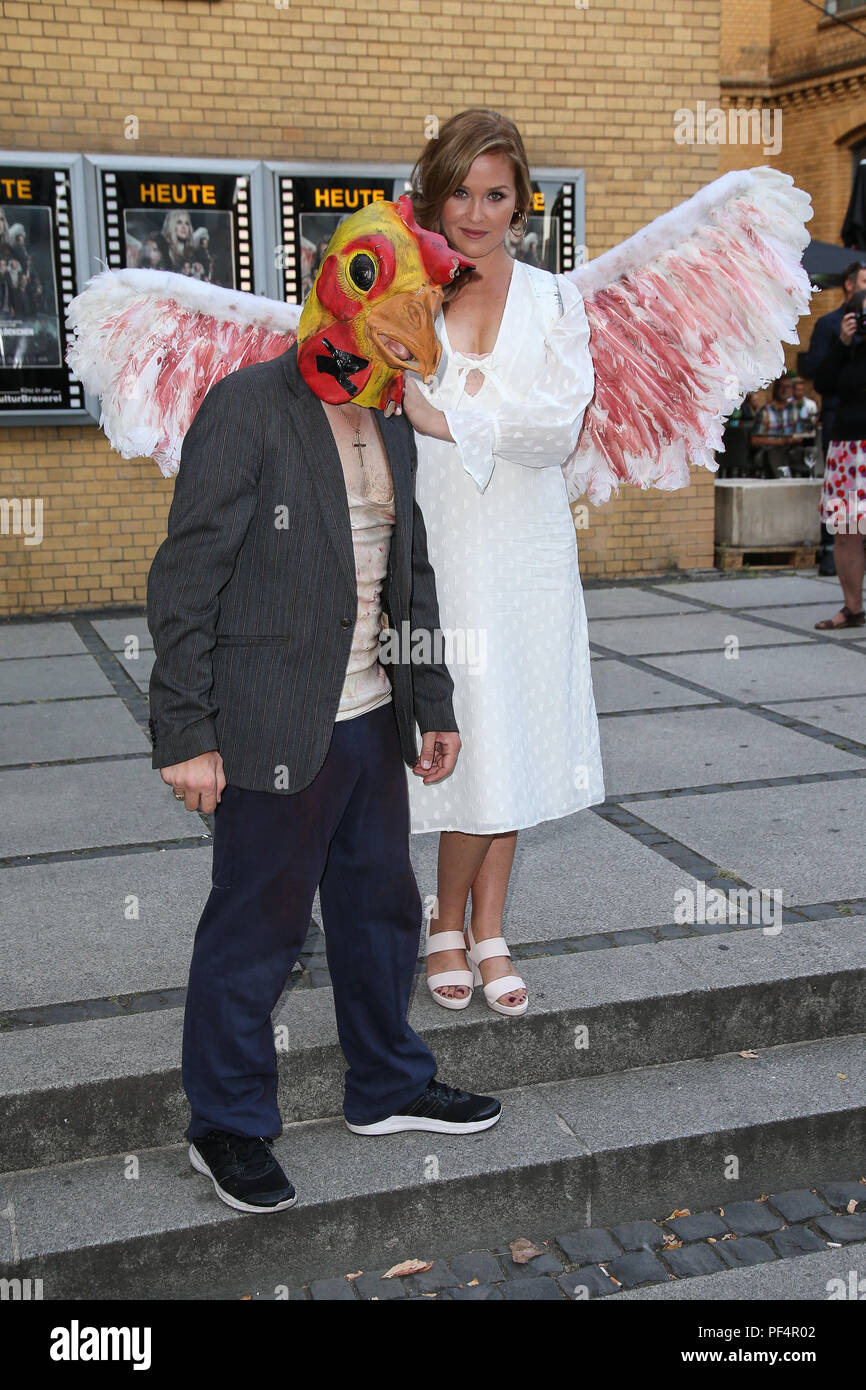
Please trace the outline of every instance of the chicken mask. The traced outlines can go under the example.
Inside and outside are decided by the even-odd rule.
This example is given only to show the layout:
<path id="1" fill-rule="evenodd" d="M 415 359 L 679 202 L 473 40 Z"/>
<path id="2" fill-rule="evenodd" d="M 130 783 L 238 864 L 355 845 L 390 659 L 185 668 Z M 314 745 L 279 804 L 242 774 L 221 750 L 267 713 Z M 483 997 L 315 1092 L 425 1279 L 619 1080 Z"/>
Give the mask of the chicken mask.
<path id="1" fill-rule="evenodd" d="M 389 416 L 401 401 L 404 369 L 416 372 L 427 383 L 435 373 L 442 352 L 433 327 L 442 301 L 442 288 L 460 274 L 474 269 L 474 264 L 449 247 L 445 237 L 422 228 L 415 222 L 410 196 L 406 193 L 396 202 L 375 201 L 345 220 L 333 234 L 301 314 L 297 331 L 297 364 L 305 381 L 320 399 L 337 404 L 351 400 L 360 405 L 382 409 Z M 410 351 L 411 357 L 404 361 L 385 346 L 384 339 L 394 339 Z"/>

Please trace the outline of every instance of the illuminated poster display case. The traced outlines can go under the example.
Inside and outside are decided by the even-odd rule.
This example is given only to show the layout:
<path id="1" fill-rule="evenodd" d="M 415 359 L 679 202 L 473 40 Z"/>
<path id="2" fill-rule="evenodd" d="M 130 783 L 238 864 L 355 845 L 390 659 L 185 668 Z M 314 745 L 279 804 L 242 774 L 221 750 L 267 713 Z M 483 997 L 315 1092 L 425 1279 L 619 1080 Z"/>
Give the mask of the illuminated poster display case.
<path id="1" fill-rule="evenodd" d="M 147 268 L 166 270 L 229 288 L 252 292 L 265 292 L 265 282 L 258 270 L 267 248 L 258 241 L 261 233 L 261 166 L 257 162 L 98 156 L 86 156 L 93 220 L 98 232 L 100 255 L 108 269 Z"/>
<path id="2" fill-rule="evenodd" d="M 80 278 L 86 271 L 87 245 L 83 161 L 78 155 L 0 151 L 0 419 L 7 425 L 59 424 L 90 420 L 81 385 L 73 379 L 65 362 L 67 339 L 65 316 L 69 303 L 81 287 Z"/>
<path id="3" fill-rule="evenodd" d="M 270 295 L 289 303 L 302 303 L 313 281 L 329 238 L 343 219 L 373 200 L 395 201 L 409 188 L 409 164 L 266 162 L 265 194 L 269 201 L 268 222 L 277 228 L 270 266 Z M 583 171 L 544 168 L 532 171 L 534 203 L 524 237 L 509 244 L 511 254 L 555 272 L 567 271 L 584 260 L 585 182 Z"/>
<path id="4" fill-rule="evenodd" d="M 85 395 L 66 367 L 66 309 L 91 277 L 106 269 L 145 268 L 168 270 L 218 285 L 294 303 L 304 302 L 329 239 L 341 221 L 373 200 L 395 201 L 407 190 L 411 165 L 368 162 L 274 162 L 0 151 L 0 419 L 11 425 L 99 420 L 99 402 Z M 533 170 L 534 204 L 524 236 L 509 243 L 510 254 L 553 271 L 567 271 L 584 259 L 585 178 L 582 171 L 542 168 Z"/>

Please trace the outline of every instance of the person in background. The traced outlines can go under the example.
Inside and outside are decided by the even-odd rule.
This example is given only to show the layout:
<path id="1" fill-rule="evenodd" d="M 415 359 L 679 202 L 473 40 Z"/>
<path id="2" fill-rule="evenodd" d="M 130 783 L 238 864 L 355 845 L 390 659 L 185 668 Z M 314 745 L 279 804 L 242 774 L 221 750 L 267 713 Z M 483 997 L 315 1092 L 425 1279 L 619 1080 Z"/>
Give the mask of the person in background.
<path id="1" fill-rule="evenodd" d="M 772 385 L 770 399 L 758 412 L 750 438 L 751 447 L 755 450 L 763 450 L 765 463 L 772 477 L 790 476 L 790 469 L 801 462 L 791 450 L 791 445 L 800 445 L 810 440 L 813 436 L 805 432 L 800 425 L 797 411 L 794 404 L 791 377 L 780 377 Z"/>
<path id="2" fill-rule="evenodd" d="M 844 598 L 843 607 L 834 616 L 814 624 L 820 630 L 863 626 L 866 620 L 863 609 L 864 543 L 866 536 L 866 331 L 866 288 L 854 293 L 844 306 L 838 334 L 825 355 L 815 375 L 815 386 L 825 400 L 829 396 L 836 400 L 823 480 L 820 508 L 821 520 L 834 535 L 835 563 Z"/>
<path id="3" fill-rule="evenodd" d="M 793 407 L 799 424 L 805 433 L 814 433 L 817 424 L 818 408 L 816 401 L 812 398 L 806 395 L 806 383 L 804 378 L 797 376 L 792 379 Z"/>
<path id="4" fill-rule="evenodd" d="M 747 393 L 741 404 L 737 406 L 728 418 L 727 424 L 736 427 L 751 429 L 761 409 L 760 392 L 755 391 Z"/>
<path id="5" fill-rule="evenodd" d="M 837 339 L 840 331 L 843 309 L 842 305 L 817 319 L 812 333 L 803 368 L 805 377 L 814 382 L 816 374 L 833 342 Z M 866 287 L 866 259 L 853 260 L 847 267 L 842 278 L 843 304 L 849 300 L 852 294 Z M 837 574 L 834 559 L 834 536 L 822 522 L 821 531 L 821 547 L 818 570 L 820 574 L 831 576 Z M 833 416 L 838 405 L 836 397 L 822 395 L 819 419 L 825 452 L 832 435 Z"/>

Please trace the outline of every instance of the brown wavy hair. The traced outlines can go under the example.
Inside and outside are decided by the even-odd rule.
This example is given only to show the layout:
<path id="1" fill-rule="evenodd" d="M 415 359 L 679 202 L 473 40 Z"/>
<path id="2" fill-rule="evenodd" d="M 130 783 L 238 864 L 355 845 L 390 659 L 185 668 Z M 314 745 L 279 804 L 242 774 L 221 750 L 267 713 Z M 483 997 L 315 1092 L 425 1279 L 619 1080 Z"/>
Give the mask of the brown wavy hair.
<path id="1" fill-rule="evenodd" d="M 511 161 L 516 192 L 516 203 L 512 222 L 524 214 L 528 217 L 531 210 L 533 193 L 529 168 L 522 139 L 516 126 L 509 118 L 494 110 L 486 108 L 470 108 L 452 116 L 442 125 L 437 138 L 431 139 L 414 166 L 410 178 L 410 192 L 415 218 L 420 226 L 441 234 L 441 210 L 447 200 L 462 184 L 474 160 L 481 155 L 496 152 L 506 155 Z M 445 289 L 444 300 L 448 300 L 460 289 L 459 280 Z"/>

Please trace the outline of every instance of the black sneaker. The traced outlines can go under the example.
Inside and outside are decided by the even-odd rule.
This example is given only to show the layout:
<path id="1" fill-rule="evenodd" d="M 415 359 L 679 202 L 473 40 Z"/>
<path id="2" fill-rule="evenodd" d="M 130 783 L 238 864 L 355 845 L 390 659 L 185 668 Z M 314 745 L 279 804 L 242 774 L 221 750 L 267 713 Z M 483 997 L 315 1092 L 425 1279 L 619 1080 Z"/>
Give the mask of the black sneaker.
<path id="1" fill-rule="evenodd" d="M 348 1128 L 356 1133 L 370 1135 L 388 1134 L 408 1130 L 420 1130 L 447 1133 L 471 1133 L 489 1128 L 497 1122 L 502 1112 L 501 1103 L 493 1097 L 469 1093 L 431 1079 L 424 1092 L 406 1107 L 379 1122 L 365 1125 L 352 1124 L 347 1119 Z"/>
<path id="2" fill-rule="evenodd" d="M 266 1141 L 260 1137 L 246 1137 L 219 1130 L 211 1130 L 206 1137 L 196 1139 L 190 1144 L 189 1157 L 192 1165 L 197 1171 L 210 1177 L 219 1198 L 232 1208 L 251 1213 L 280 1211 L 295 1205 L 297 1198 L 295 1190 L 272 1153 Z"/>

